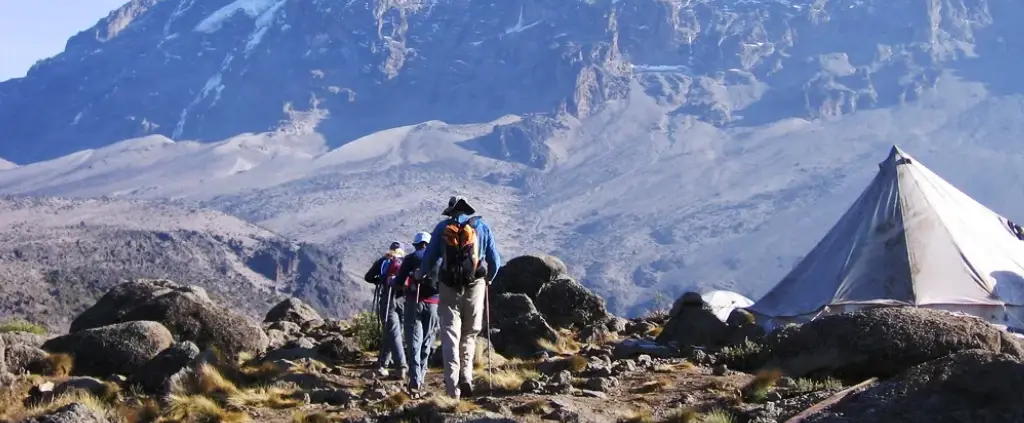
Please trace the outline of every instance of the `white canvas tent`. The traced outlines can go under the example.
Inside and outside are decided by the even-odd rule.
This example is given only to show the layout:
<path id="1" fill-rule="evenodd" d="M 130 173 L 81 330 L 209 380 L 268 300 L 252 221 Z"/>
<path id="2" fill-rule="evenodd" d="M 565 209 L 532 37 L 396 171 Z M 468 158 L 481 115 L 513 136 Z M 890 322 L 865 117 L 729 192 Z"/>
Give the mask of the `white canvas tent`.
<path id="1" fill-rule="evenodd" d="M 736 292 L 721 290 L 715 290 L 702 294 L 703 301 L 708 304 L 718 319 L 725 322 L 734 309 L 739 308 L 746 308 L 753 304 L 752 300 Z"/>
<path id="2" fill-rule="evenodd" d="M 1024 330 L 1024 242 L 1016 225 L 967 196 L 898 148 L 894 146 L 873 180 L 851 207 L 801 262 L 771 290 L 748 309 L 768 329 L 790 322 L 806 322 L 820 315 L 846 312 L 873 306 L 911 306 L 935 308 L 978 316 L 996 324 Z"/>

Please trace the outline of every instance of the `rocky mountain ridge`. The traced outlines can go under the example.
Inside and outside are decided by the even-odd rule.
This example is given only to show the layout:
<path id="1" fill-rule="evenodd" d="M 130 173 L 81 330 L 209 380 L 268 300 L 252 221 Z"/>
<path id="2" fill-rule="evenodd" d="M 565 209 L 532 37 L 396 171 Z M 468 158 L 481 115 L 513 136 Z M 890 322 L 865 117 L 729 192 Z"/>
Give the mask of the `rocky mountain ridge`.
<path id="1" fill-rule="evenodd" d="M 796 1 L 553 1 L 525 0 L 491 3 L 456 0 L 364 0 L 344 2 L 276 0 L 133 0 L 69 41 L 64 53 L 36 64 L 25 78 L 0 83 L 0 124 L 8 128 L 0 155 L 17 163 L 31 162 L 148 134 L 160 134 L 175 139 L 219 140 L 241 133 L 273 130 L 324 133 L 333 147 L 384 129 L 434 120 L 456 123 L 487 122 L 509 114 L 586 118 L 608 101 L 625 99 L 629 90 L 642 89 L 678 114 L 692 115 L 717 125 L 755 126 L 787 118 L 821 118 L 911 101 L 933 86 L 943 70 L 953 68 L 969 79 L 985 81 L 1000 75 L 988 66 L 1013 60 L 1003 55 L 1021 42 L 1008 31 L 1024 9 L 1010 0 L 934 0 L 902 4 L 872 0 Z M 500 140 L 487 149 L 490 154 L 542 167 L 547 163 L 542 141 L 550 134 L 525 127 L 526 139 Z"/>
<path id="2" fill-rule="evenodd" d="M 291 241 L 264 229 L 223 214 L 195 208 L 182 210 L 181 206 L 126 200 L 75 200 L 39 197 L 26 198 L 6 196 L 0 199 L 0 264 L 0 316 L 26 317 L 56 329 L 66 327 L 71 317 L 116 283 L 139 278 L 177 278 L 205 288 L 216 298 L 245 313 L 263 312 L 266 306 L 288 296 L 303 298 L 327 315 L 351 316 L 365 300 L 344 270 L 338 257 L 324 252 L 320 247 Z"/>

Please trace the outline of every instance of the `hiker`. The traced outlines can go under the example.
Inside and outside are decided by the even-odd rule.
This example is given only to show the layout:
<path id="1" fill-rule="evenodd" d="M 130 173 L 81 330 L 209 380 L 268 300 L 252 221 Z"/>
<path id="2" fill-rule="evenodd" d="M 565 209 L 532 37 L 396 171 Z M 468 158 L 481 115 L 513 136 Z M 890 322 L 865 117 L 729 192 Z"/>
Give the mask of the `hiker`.
<path id="1" fill-rule="evenodd" d="M 401 295 L 404 284 L 394 283 L 405 254 L 400 242 L 391 242 L 388 252 L 374 263 L 364 277 L 367 282 L 377 285 L 375 293 L 374 307 L 377 313 L 381 326 L 382 337 L 377 365 L 376 374 L 385 377 L 389 374 L 387 368 L 393 365 L 399 372 L 396 378 L 405 379 L 407 370 L 406 358 L 401 338 L 401 324 L 404 302 Z"/>
<path id="2" fill-rule="evenodd" d="M 439 300 L 435 261 L 434 266 L 420 279 L 412 278 L 410 286 L 406 288 L 405 321 L 405 338 L 410 369 L 408 387 L 409 393 L 416 394 L 423 387 L 428 364 L 428 359 L 432 351 L 437 332 L 440 325 L 438 317 L 438 306 Z M 419 232 L 414 236 L 413 245 L 416 250 L 405 258 L 397 275 L 397 280 L 403 280 L 414 275 L 421 264 L 424 253 L 431 239 L 431 233 Z"/>
<path id="3" fill-rule="evenodd" d="M 430 270 L 429 266 L 442 258 L 442 262 L 438 269 L 439 291 L 439 312 L 441 323 L 442 352 L 444 360 L 444 376 L 446 393 L 453 398 L 471 396 L 473 392 L 473 380 L 472 376 L 477 334 L 482 330 L 487 289 L 502 263 L 489 226 L 478 216 L 474 216 L 475 210 L 462 196 L 454 196 L 449 199 L 448 206 L 443 212 L 448 218 L 438 223 L 431 235 L 431 239 L 423 255 L 423 262 L 416 272 L 415 279 L 419 279 Z"/>

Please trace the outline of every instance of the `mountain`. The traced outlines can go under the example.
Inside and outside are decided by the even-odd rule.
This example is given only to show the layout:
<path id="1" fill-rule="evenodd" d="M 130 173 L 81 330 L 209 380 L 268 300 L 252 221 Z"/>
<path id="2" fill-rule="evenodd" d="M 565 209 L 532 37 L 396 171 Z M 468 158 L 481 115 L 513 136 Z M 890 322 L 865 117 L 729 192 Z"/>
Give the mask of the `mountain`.
<path id="1" fill-rule="evenodd" d="M 1001 214 L 1021 221 L 1021 201 L 1011 188 L 1020 184 L 1024 160 L 1013 139 L 1024 133 L 1020 48 L 1024 38 L 1014 27 L 1024 16 L 1024 4 L 1007 0 L 929 0 L 911 3 L 873 0 L 719 0 L 467 1 L 135 0 L 70 40 L 64 53 L 35 65 L 25 78 L 0 83 L 0 156 L 23 165 L 0 173 L 0 192 L 14 194 L 185 200 L 227 212 L 294 239 L 318 243 L 340 253 L 347 268 L 364 269 L 391 239 L 407 240 L 415 232 L 433 226 L 449 194 L 466 193 L 494 226 L 506 257 L 540 250 L 558 255 L 618 313 L 639 314 L 660 297 L 671 298 L 688 289 L 730 288 L 755 298 L 772 286 L 809 250 L 861 191 L 892 144 L 898 144 L 962 190 Z"/>
<path id="2" fill-rule="evenodd" d="M 355 282 L 344 273 L 339 259 L 316 246 L 293 242 L 264 229 L 218 212 L 156 202 L 104 199 L 77 200 L 40 197 L 2 197 L 0 204 L 0 315 L 28 316 L 55 327 L 67 327 L 70 319 L 92 304 L 114 284 L 127 279 L 164 278 L 202 286 L 214 298 L 260 319 L 266 309 L 288 295 L 300 297 L 328 315 L 351 316 L 365 299 L 353 287 Z"/>

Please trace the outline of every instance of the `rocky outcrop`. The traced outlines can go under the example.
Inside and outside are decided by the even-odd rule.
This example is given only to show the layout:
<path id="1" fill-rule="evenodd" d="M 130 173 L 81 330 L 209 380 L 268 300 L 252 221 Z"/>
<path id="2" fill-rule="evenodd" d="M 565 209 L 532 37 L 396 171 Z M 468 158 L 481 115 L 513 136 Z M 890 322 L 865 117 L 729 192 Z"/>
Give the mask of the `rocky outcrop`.
<path id="1" fill-rule="evenodd" d="M 564 263 L 556 257 L 545 255 L 538 256 L 530 255 L 524 255 L 512 259 L 503 265 L 492 284 L 492 292 L 498 294 L 506 292 L 525 294 L 532 299 L 537 297 L 544 285 L 555 281 L 560 277 L 567 274 L 568 270 Z"/>
<path id="2" fill-rule="evenodd" d="M 542 315 L 538 312 L 530 298 L 524 294 L 504 293 L 492 298 L 492 327 L 496 329 L 497 335 L 492 337 L 495 349 L 499 353 L 508 357 L 530 357 L 543 349 L 536 343 L 541 340 L 557 342 L 558 334 L 546 321 Z"/>
<path id="3" fill-rule="evenodd" d="M 848 396 L 838 404 L 805 420 L 809 423 L 904 423 L 920 423 L 942 421 L 998 422 L 1024 421 L 1024 366 L 1019 357 L 986 350 L 964 350 L 916 366 L 857 395 Z"/>
<path id="4" fill-rule="evenodd" d="M 296 298 L 288 298 L 275 306 L 268 312 L 264 320 L 265 323 L 282 322 L 290 322 L 297 325 L 301 325 L 306 322 L 323 322 L 323 318 L 313 308 Z"/>
<path id="5" fill-rule="evenodd" d="M 731 330 L 729 326 L 717 318 L 711 309 L 697 293 L 688 292 L 679 298 L 673 306 L 669 314 L 669 318 L 663 329 L 656 339 L 658 343 L 664 344 L 673 343 L 679 348 L 699 346 L 699 347 L 718 348 L 728 345 L 731 335 Z"/>
<path id="6" fill-rule="evenodd" d="M 152 359 L 147 362 L 127 380 L 130 384 L 140 386 L 145 392 L 158 395 L 165 395 L 170 393 L 174 377 L 182 371 L 199 356 L 200 350 L 193 342 L 185 341 L 177 343 L 162 351 Z"/>
<path id="7" fill-rule="evenodd" d="M 235 355 L 243 352 L 260 353 L 266 351 L 269 341 L 262 328 L 250 319 L 213 302 L 202 288 L 194 286 L 185 286 L 169 281 L 158 280 L 154 281 L 138 281 L 121 284 L 108 291 L 101 299 L 72 322 L 72 332 L 113 323 L 144 320 L 160 322 L 170 330 L 178 341 L 192 341 L 202 349 L 215 348 L 226 354 Z"/>
<path id="8" fill-rule="evenodd" d="M 852 313 L 826 316 L 800 326 L 785 327 L 775 331 L 766 338 L 767 361 L 765 366 L 780 369 L 783 373 L 794 377 L 809 376 L 833 376 L 852 381 L 860 381 L 873 376 L 890 377 L 914 366 L 958 352 L 973 349 L 1006 354 L 1017 359 L 1024 358 L 1024 349 L 1013 336 L 978 318 L 958 315 L 933 309 L 904 307 L 886 307 Z"/>
<path id="9" fill-rule="evenodd" d="M 25 344 L 15 344 L 7 347 L 5 352 L 7 364 L 7 368 L 10 373 L 21 374 L 28 372 L 34 367 L 33 365 L 46 358 L 47 352 L 39 348 Z"/>
<path id="10" fill-rule="evenodd" d="M 85 329 L 49 340 L 43 345 L 43 349 L 52 353 L 66 353 L 74 358 L 74 374 L 105 377 L 111 375 L 131 375 L 160 352 L 171 346 L 174 340 L 170 331 L 158 322 L 146 321 L 129 321 L 129 322 L 89 329 Z"/>
<path id="11" fill-rule="evenodd" d="M 605 300 L 592 292 L 581 284 L 564 275 L 558 279 L 544 284 L 533 299 L 538 310 L 554 328 L 582 328 L 587 325 L 600 324 L 608 319 L 609 315 L 605 307 Z"/>

